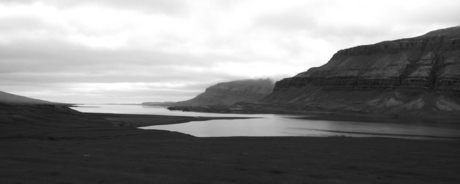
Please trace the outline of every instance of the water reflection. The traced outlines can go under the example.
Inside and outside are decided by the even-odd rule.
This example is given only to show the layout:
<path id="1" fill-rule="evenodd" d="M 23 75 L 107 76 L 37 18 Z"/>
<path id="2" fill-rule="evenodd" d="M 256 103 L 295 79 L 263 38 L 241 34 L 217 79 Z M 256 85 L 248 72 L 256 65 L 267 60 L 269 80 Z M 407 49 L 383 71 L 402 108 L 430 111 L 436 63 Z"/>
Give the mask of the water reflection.
<path id="1" fill-rule="evenodd" d="M 201 137 L 244 136 L 334 136 L 372 137 L 392 137 L 418 139 L 427 139 L 447 137 L 458 137 L 460 134 L 460 129 L 434 128 L 429 126 L 392 124 L 377 123 L 345 122 L 316 120 L 314 121 L 294 119 L 274 115 L 256 119 L 234 120 L 215 120 L 203 122 L 192 122 L 184 124 L 167 125 L 144 127 L 144 129 L 153 129 L 175 131 Z"/>

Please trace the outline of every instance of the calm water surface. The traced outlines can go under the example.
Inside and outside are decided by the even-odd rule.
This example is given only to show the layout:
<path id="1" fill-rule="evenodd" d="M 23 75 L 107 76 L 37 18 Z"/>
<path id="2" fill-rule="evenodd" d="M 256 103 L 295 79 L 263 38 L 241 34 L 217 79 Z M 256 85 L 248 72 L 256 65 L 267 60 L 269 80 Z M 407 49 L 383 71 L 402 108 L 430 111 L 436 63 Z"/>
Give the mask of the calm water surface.
<path id="1" fill-rule="evenodd" d="M 199 137 L 216 137 L 239 136 L 313 136 L 317 137 L 332 136 L 374 137 L 388 137 L 418 139 L 435 139 L 456 137 L 460 137 L 460 126 L 452 123 L 432 122 L 425 122 L 420 120 L 416 120 L 404 122 L 368 122 L 346 121 L 314 120 L 295 119 L 301 116 L 289 115 L 259 114 L 254 115 L 240 114 L 199 113 L 195 112 L 170 111 L 163 107 L 146 106 L 136 105 L 99 105 L 95 106 L 89 106 L 73 107 L 73 109 L 84 112 L 120 113 L 127 114 L 151 114 L 160 115 L 216 117 L 251 117 L 254 119 L 221 120 L 199 121 L 180 124 L 151 126 L 147 127 L 142 127 L 142 129 L 152 129 L 174 131 L 188 134 Z"/>

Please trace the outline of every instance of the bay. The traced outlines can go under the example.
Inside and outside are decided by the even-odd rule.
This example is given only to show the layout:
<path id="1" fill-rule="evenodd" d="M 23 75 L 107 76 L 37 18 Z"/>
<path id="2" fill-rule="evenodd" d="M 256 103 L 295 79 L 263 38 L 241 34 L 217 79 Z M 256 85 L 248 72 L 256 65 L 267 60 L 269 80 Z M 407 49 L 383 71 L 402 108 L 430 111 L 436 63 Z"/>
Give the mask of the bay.
<path id="1" fill-rule="evenodd" d="M 250 117 L 253 119 L 217 120 L 189 122 L 180 124 L 162 125 L 143 127 L 140 129 L 151 129 L 173 131 L 192 135 L 198 137 L 218 137 L 241 136 L 251 136 L 255 137 L 264 136 L 310 136 L 317 137 L 340 136 L 363 137 L 385 137 L 396 138 L 419 139 L 443 139 L 460 138 L 460 126 L 450 123 L 417 120 L 403 121 L 399 120 L 375 121 L 361 121 L 345 120 L 341 121 L 333 120 L 316 120 L 308 119 L 308 116 L 269 114 L 229 114 L 209 113 L 170 111 L 163 107 L 135 105 L 96 105 L 92 106 L 83 106 L 73 107 L 73 109 L 83 112 L 108 113 L 133 114 L 147 114 L 158 115 L 181 116 L 220 117 Z"/>

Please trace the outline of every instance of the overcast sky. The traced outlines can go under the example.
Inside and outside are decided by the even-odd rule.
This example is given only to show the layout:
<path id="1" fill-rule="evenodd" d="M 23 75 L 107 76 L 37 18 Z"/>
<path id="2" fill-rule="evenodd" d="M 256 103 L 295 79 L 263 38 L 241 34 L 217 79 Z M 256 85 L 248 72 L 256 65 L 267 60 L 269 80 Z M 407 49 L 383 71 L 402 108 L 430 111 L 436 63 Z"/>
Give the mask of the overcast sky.
<path id="1" fill-rule="evenodd" d="M 75 103 L 138 103 L 146 101 L 175 101 L 189 99 L 202 92 L 206 87 L 219 82 L 252 78 L 271 78 L 278 80 L 305 71 L 311 67 L 323 65 L 340 49 L 388 40 L 418 36 L 432 30 L 460 25 L 460 0 L 384 0 L 380 1 L 358 0 L 302 0 L 298 1 L 282 0 L 277 1 L 261 0 L 66 0 L 0 0 L 0 91 L 52 101 Z"/>

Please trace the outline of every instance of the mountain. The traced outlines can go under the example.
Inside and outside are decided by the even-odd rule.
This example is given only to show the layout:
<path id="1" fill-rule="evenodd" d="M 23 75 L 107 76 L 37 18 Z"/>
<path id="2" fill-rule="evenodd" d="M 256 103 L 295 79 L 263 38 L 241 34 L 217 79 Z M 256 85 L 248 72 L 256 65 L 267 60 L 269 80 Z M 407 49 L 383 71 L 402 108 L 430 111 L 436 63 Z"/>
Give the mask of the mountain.
<path id="1" fill-rule="evenodd" d="M 0 91 L 0 103 L 16 103 L 35 104 L 52 104 L 55 102 L 52 102 L 41 100 L 30 98 L 22 96 L 12 94 Z"/>
<path id="2" fill-rule="evenodd" d="M 433 31 L 418 37 L 382 42 L 370 45 L 359 46 L 338 51 L 325 65 L 313 68 L 289 78 L 276 82 L 273 93 L 261 100 L 266 103 L 287 104 L 301 106 L 305 110 L 336 111 L 399 113 L 427 113 L 456 112 L 460 111 L 460 26 Z"/>
<path id="3" fill-rule="evenodd" d="M 191 106 L 214 105 L 231 105 L 237 102 L 243 101 L 248 102 L 254 102 L 259 100 L 265 97 L 271 93 L 274 87 L 274 82 L 269 79 L 258 79 L 256 80 L 243 80 L 227 82 L 222 82 L 207 88 L 204 93 L 200 94 L 194 98 L 186 101 L 180 101 L 173 105 L 178 106 Z"/>

